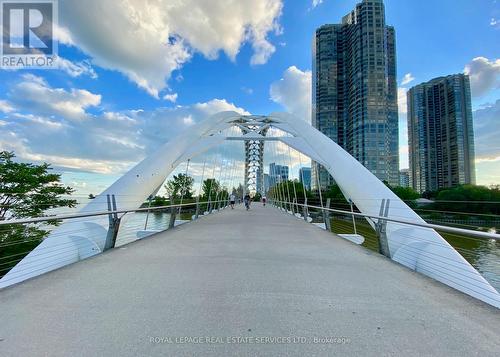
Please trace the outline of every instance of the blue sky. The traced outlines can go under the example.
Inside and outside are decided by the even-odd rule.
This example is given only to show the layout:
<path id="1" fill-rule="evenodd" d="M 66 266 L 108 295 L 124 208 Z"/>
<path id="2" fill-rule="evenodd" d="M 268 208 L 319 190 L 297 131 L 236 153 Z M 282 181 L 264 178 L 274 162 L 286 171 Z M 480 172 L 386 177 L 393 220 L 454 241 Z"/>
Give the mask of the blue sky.
<path id="1" fill-rule="evenodd" d="M 59 54 L 62 58 L 59 70 L 0 71 L 0 149 L 14 150 L 21 160 L 51 162 L 64 173 L 65 182 L 75 185 L 80 193 L 99 192 L 150 151 L 176 133 L 215 111 L 231 109 L 258 114 L 287 110 L 302 116 L 308 116 L 310 100 L 311 39 L 315 28 L 326 23 L 337 23 L 358 1 L 346 0 L 301 1 L 252 0 L 227 3 L 220 1 L 185 0 L 172 7 L 167 0 L 129 1 L 126 6 L 121 2 L 59 0 Z M 500 6 L 497 0 L 385 0 L 387 23 L 395 27 L 397 35 L 398 79 L 400 87 L 402 167 L 406 167 L 406 139 L 405 90 L 419 83 L 441 75 L 466 72 L 471 74 L 477 131 L 476 135 L 478 184 L 500 184 L 500 148 L 496 139 L 500 133 Z"/>

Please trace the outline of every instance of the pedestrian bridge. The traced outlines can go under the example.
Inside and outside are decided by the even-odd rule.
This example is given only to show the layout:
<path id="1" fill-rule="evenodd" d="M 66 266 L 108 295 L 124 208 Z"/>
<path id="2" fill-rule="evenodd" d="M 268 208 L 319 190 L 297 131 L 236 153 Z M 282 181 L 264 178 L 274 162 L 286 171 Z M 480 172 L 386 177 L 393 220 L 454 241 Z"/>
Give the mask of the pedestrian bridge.
<path id="1" fill-rule="evenodd" d="M 267 116 L 249 116 L 223 111 L 195 125 L 145 158 L 97 197 L 81 203 L 76 212 L 0 221 L 0 317 L 0 355 L 9 355 L 245 355 L 448 355 L 493 355 L 500 350 L 500 302 L 498 257 L 495 252 L 499 234 L 428 223 L 366 168 L 334 142 L 302 120 L 280 112 Z M 343 199 L 332 207 L 321 190 L 307 190 L 301 173 L 306 158 L 325 168 L 339 186 Z M 264 207 L 256 201 L 248 213 L 240 206 L 233 210 L 227 208 L 229 192 L 238 192 L 267 195 L 271 205 Z M 185 179 L 177 181 L 180 203 L 173 192 L 165 206 L 151 206 L 152 199 L 180 167 Z M 463 257 L 472 251 L 451 245 L 448 240 L 458 237 L 482 245 L 492 245 L 483 262 Z M 263 182 L 265 158 L 270 164 L 290 165 L 289 176 L 276 175 L 266 190 Z M 33 239 L 32 231 L 56 220 L 61 222 L 35 247 L 22 251 Z M 168 211 L 168 223 L 153 227 L 151 221 Z M 139 218 L 139 226 L 127 227 L 127 221 Z M 372 239 L 370 250 L 356 244 Z M 186 191 L 191 193 L 191 202 L 183 201 Z M 196 182 L 189 191 L 188 176 Z M 244 159 L 238 161 L 237 152 L 244 152 Z M 120 236 L 131 233 L 124 242 Z M 348 231 L 337 229 L 349 225 Z"/>
<path id="2" fill-rule="evenodd" d="M 241 205 L 232 210 L 228 208 L 191 222 L 51 272 L 0 291 L 0 355 L 5 356 L 137 355 L 204 356 L 239 355 L 245 356 L 266 355 L 322 356 L 343 355 L 412 355 L 495 356 L 500 349 L 500 316 L 497 309 L 320 228 L 272 206 L 254 203 L 248 213 Z"/>

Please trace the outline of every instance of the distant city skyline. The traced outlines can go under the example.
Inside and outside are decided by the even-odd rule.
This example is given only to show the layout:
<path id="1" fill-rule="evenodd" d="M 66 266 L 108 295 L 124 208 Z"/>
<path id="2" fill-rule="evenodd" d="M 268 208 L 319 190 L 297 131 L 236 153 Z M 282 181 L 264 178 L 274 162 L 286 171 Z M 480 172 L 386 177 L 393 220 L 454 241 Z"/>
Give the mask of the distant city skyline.
<path id="1" fill-rule="evenodd" d="M 358 0 L 326 0 L 319 2 L 268 0 L 237 1 L 223 7 L 216 0 L 208 11 L 202 0 L 174 3 L 164 0 L 148 2 L 130 0 L 127 7 L 118 8 L 119 2 L 59 0 L 60 27 L 58 31 L 60 59 L 57 70 L 0 71 L 0 150 L 15 151 L 19 160 L 51 163 L 66 184 L 76 188 L 76 195 L 98 194 L 128 169 L 169 139 L 209 115 L 222 110 L 234 110 L 241 113 L 268 114 L 277 111 L 288 111 L 306 120 L 311 121 L 311 38 L 318 27 L 337 21 L 356 6 Z M 500 57 L 499 34 L 500 4 L 493 0 L 467 0 L 413 1 L 385 0 L 386 22 L 396 28 L 400 135 L 400 168 L 408 167 L 406 91 L 412 86 L 446 74 L 466 72 L 470 75 L 475 135 L 477 184 L 500 184 L 500 148 L 496 143 L 500 134 Z M 207 21 L 175 21 L 178 14 L 203 12 Z M 203 163 L 192 161 L 190 169 L 200 179 Z M 290 173 L 297 179 L 298 158 L 294 156 Z M 158 14 L 158 22 L 151 26 L 150 13 Z M 266 162 L 287 163 L 270 156 Z M 242 157 L 237 164 L 243 175 Z M 302 156 L 302 166 L 310 164 Z"/>

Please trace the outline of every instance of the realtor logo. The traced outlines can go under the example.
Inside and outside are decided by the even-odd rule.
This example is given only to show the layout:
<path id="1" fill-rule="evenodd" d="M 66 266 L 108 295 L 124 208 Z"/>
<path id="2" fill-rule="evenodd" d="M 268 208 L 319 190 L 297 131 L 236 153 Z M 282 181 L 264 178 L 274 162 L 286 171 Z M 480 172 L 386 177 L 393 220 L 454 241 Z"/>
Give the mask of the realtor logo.
<path id="1" fill-rule="evenodd" d="M 57 44 L 54 38 L 54 31 L 57 24 L 57 0 L 0 0 L 1 8 L 1 12 L 0 16 L 1 20 L 1 67 L 5 69 L 36 68 L 52 68 L 57 54 Z"/>

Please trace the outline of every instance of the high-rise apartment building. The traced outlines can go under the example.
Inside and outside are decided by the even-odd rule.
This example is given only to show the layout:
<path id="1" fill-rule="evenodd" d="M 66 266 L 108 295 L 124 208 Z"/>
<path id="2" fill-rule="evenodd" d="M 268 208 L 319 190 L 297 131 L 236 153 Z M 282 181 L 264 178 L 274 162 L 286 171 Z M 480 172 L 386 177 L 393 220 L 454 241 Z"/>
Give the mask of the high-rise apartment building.
<path id="1" fill-rule="evenodd" d="M 469 76 L 462 74 L 457 74 L 431 80 L 411 88 L 407 94 L 410 174 L 410 186 L 419 192 L 432 191 L 464 184 L 475 184 L 474 139 L 470 85 Z"/>
<path id="2" fill-rule="evenodd" d="M 410 186 L 409 170 L 407 169 L 403 169 L 401 170 L 400 171 L 400 179 L 399 186 L 405 188 L 411 187 Z"/>
<path id="3" fill-rule="evenodd" d="M 271 163 L 269 166 L 269 172 L 270 184 L 271 186 L 276 184 L 282 182 L 288 181 L 289 177 L 289 167 L 287 166 L 279 165 L 275 163 Z"/>
<path id="4" fill-rule="evenodd" d="M 317 29 L 313 41 L 313 74 L 312 125 L 339 144 L 379 178 L 395 186 L 399 185 L 399 163 L 398 120 L 396 65 L 395 34 L 394 28 L 386 25 L 384 4 L 382 0 L 363 0 L 354 10 L 343 18 L 341 24 L 325 25 Z M 332 184 L 333 180 L 327 171 L 314 164 L 312 183 L 315 187 L 318 173 L 320 185 L 324 188 Z"/>
<path id="5" fill-rule="evenodd" d="M 303 167 L 299 169 L 299 181 L 306 189 L 307 190 L 311 190 L 311 168 L 309 167 Z"/>
<path id="6" fill-rule="evenodd" d="M 263 194 L 267 194 L 271 186 L 271 182 L 269 174 L 264 173 L 263 178 L 264 189 Z"/>

